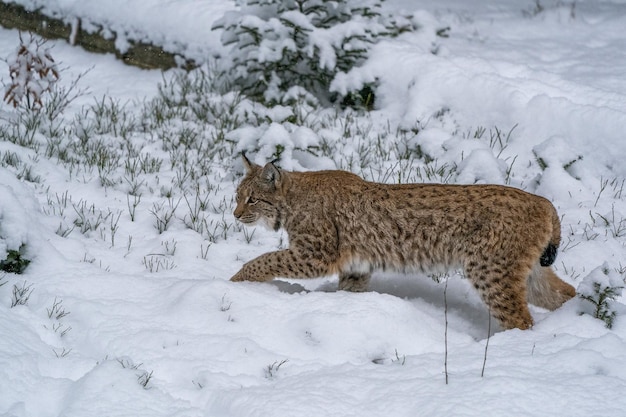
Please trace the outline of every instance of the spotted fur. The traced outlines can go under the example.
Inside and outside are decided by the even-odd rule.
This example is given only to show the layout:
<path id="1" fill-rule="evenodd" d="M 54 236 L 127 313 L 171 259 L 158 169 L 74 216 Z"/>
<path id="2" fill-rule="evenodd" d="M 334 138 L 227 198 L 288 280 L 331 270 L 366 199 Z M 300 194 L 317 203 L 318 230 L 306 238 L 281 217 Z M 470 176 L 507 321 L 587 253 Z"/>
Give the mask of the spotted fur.
<path id="1" fill-rule="evenodd" d="M 289 248 L 264 254 L 246 263 L 231 281 L 268 281 L 277 277 L 296 278 L 310 278 L 335 274 L 339 275 L 339 290 L 365 291 L 373 270 L 393 270 L 407 273 L 445 268 L 461 268 L 504 328 L 528 329 L 534 323 L 527 307 L 528 302 L 553 310 L 575 295 L 574 288 L 557 277 L 549 266 L 553 262 L 560 242 L 560 222 L 554 206 L 546 199 L 514 188 L 496 185 L 450 185 L 416 184 L 392 185 L 368 182 L 351 173 L 342 171 L 294 172 L 283 170 L 271 163 L 263 167 L 249 162 L 244 156 L 247 173 L 237 188 L 237 205 L 233 216 L 246 225 L 263 224 L 274 230 L 285 229 L 289 236 Z"/>

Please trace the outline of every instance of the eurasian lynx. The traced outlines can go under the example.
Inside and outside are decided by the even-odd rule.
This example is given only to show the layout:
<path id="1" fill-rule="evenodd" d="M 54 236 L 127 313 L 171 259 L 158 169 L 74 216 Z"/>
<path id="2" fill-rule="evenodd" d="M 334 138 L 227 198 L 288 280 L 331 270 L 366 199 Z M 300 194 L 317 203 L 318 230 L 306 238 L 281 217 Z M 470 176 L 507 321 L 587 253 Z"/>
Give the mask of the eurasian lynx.
<path id="1" fill-rule="evenodd" d="M 549 267 L 554 262 L 560 241 L 560 222 L 554 206 L 547 199 L 513 188 L 496 185 L 449 185 L 415 184 L 391 185 L 368 182 L 351 173 L 343 171 L 294 172 L 283 170 L 270 163 L 262 167 L 252 163 L 244 156 L 244 162 L 247 172 L 237 189 L 237 205 L 233 215 L 242 223 L 250 225 L 260 222 L 275 230 L 283 227 L 289 235 L 289 248 L 264 254 L 245 264 L 230 281 L 268 281 L 277 277 L 294 278 L 307 278 L 339 274 L 339 290 L 365 291 L 373 270 L 426 271 L 436 268 L 461 268 L 504 328 L 528 329 L 533 323 L 526 301 L 553 311 L 576 294 L 574 288 L 557 277 Z"/>

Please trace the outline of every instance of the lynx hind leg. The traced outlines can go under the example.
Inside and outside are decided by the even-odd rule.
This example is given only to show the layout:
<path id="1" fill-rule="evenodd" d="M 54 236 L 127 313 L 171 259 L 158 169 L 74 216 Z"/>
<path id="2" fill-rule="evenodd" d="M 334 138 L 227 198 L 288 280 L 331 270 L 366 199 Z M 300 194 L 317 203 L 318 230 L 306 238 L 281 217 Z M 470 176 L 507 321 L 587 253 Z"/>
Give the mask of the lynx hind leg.
<path id="1" fill-rule="evenodd" d="M 534 305 L 545 308 L 549 310 L 554 310 L 576 295 L 574 287 L 559 278 L 550 267 L 543 267 L 539 264 L 536 264 L 528 278 L 527 291 L 527 296 L 528 302 Z"/>
<path id="2" fill-rule="evenodd" d="M 483 262 L 478 264 L 470 262 L 465 272 L 485 303 L 489 307 L 491 315 L 498 320 L 504 329 L 518 328 L 523 330 L 530 328 L 533 324 L 533 320 L 527 305 L 526 294 L 526 281 L 530 271 L 530 267 L 505 265 L 504 261 L 500 263 L 491 263 Z"/>
<path id="3" fill-rule="evenodd" d="M 371 275 L 370 273 L 346 272 L 340 272 L 339 277 L 339 283 L 338 288 L 339 290 L 355 292 L 363 292 L 367 291 Z"/>

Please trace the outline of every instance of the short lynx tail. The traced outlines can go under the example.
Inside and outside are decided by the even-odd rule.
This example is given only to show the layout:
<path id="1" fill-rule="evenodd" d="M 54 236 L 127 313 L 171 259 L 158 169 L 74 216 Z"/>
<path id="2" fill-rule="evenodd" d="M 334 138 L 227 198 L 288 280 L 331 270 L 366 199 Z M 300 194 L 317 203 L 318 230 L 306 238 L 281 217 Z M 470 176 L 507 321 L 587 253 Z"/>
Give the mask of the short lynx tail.
<path id="1" fill-rule="evenodd" d="M 527 285 L 527 299 L 530 303 L 550 310 L 554 310 L 576 295 L 574 287 L 560 279 L 549 266 L 553 264 L 556 258 L 561 236 L 560 220 L 556 211 L 553 207 L 552 222 L 552 234 L 549 242 L 538 262 L 534 267 L 528 278 Z"/>
<path id="2" fill-rule="evenodd" d="M 563 281 L 556 275 L 552 269 L 535 265 L 531 273 L 528 278 L 527 285 L 527 299 L 530 303 L 550 310 L 554 310 L 559 307 L 565 302 L 575 296 L 576 292 L 573 286 Z"/>

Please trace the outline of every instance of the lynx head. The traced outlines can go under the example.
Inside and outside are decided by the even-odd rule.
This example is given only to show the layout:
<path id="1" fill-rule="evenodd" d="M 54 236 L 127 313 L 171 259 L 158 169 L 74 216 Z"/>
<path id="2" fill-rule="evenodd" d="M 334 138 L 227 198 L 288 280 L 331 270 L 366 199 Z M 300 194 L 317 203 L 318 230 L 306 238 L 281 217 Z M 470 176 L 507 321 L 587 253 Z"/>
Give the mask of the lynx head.
<path id="1" fill-rule="evenodd" d="M 247 225 L 252 225 L 260 223 L 274 230 L 278 230 L 282 224 L 282 218 L 280 208 L 284 173 L 271 162 L 262 167 L 250 162 L 242 153 L 242 157 L 247 173 L 237 188 L 236 200 L 237 204 L 234 214 L 235 218 Z"/>

